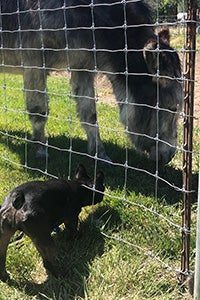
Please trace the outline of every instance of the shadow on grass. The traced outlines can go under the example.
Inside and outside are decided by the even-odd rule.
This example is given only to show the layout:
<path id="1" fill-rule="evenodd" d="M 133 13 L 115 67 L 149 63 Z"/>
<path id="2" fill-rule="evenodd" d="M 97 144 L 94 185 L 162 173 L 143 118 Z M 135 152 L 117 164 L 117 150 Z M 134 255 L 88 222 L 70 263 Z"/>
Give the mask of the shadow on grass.
<path id="1" fill-rule="evenodd" d="M 60 177 L 66 178 L 70 175 L 72 179 L 76 168 L 79 163 L 83 163 L 93 176 L 94 164 L 95 160 L 84 155 L 87 151 L 87 142 L 78 138 L 73 138 L 72 150 L 76 152 L 81 152 L 83 155 L 71 153 L 71 161 L 69 160 L 70 153 L 63 148 L 69 149 L 70 141 L 68 137 L 64 136 L 57 137 L 49 137 L 49 145 L 50 145 L 59 149 L 57 149 L 50 147 L 48 150 L 49 155 L 48 164 L 44 161 L 35 157 L 35 149 L 33 143 L 27 143 L 26 160 L 25 162 L 25 143 L 12 138 L 2 139 L 2 143 L 8 145 L 11 152 L 18 154 L 22 165 L 26 164 L 30 169 L 28 170 L 33 178 L 38 177 L 39 173 L 34 169 L 42 170 L 44 173 L 47 168 L 49 174 Z M 155 162 L 151 161 L 144 155 L 138 153 L 133 149 L 129 149 L 127 153 L 121 146 L 108 142 L 104 142 L 105 147 L 108 155 L 112 158 L 113 162 L 117 162 L 121 166 L 115 166 L 108 164 L 100 164 L 97 166 L 105 172 L 105 183 L 112 189 L 123 189 L 126 181 L 127 189 L 131 192 L 133 191 L 137 194 L 141 194 L 147 196 L 151 196 L 155 194 L 155 188 L 156 180 L 155 176 L 156 168 Z M 182 171 L 169 165 L 159 165 L 159 175 L 158 184 L 157 193 L 158 199 L 164 199 L 169 204 L 173 204 L 179 202 L 182 198 L 182 193 L 175 188 L 183 189 L 183 178 Z M 192 195 L 192 201 L 196 201 L 197 197 L 197 189 L 198 173 L 193 174 L 193 190 L 195 191 Z M 128 168 L 127 174 L 124 167 L 127 157 L 128 155 L 128 165 L 133 168 Z M 12 133 L 13 136 L 19 136 L 23 134 L 17 131 Z M 69 174 L 69 163 L 71 163 L 71 173 Z"/>
<path id="2" fill-rule="evenodd" d="M 114 230 L 121 221 L 118 212 L 105 206 L 100 206 L 83 221 L 80 226 L 80 237 L 74 240 L 69 240 L 69 235 L 66 229 L 54 235 L 54 239 L 58 250 L 58 264 L 62 274 L 66 274 L 62 277 L 56 278 L 50 275 L 45 282 L 38 284 L 32 281 L 25 280 L 19 282 L 12 280 L 9 284 L 15 287 L 15 288 L 36 299 L 41 299 L 72 300 L 78 297 L 84 298 L 87 293 L 87 281 L 90 275 L 91 266 L 94 260 L 103 255 L 104 251 L 104 239 L 100 231 L 101 222 L 108 224 L 107 220 L 109 220 L 109 224 L 106 230 Z"/>

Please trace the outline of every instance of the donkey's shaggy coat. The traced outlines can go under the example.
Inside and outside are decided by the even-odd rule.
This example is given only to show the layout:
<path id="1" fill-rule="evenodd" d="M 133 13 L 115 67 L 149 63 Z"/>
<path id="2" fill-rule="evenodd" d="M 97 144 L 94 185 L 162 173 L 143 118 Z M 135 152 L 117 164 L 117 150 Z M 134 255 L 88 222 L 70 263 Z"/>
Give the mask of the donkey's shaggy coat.
<path id="1" fill-rule="evenodd" d="M 178 56 L 169 45 L 167 34 L 163 31 L 157 37 L 151 25 L 151 13 L 149 7 L 143 1 L 93 0 L 2 0 L 0 20 L 2 28 L 0 58 L 3 71 L 23 73 L 27 107 L 33 130 L 32 140 L 45 141 L 44 129 L 48 114 L 48 95 L 46 85 L 46 77 L 50 70 L 65 69 L 71 71 L 71 81 L 73 92 L 77 105 L 77 112 L 88 137 L 88 152 L 93 155 L 97 152 L 98 157 L 108 159 L 98 132 L 95 100 L 94 77 L 98 71 L 105 73 L 110 81 L 119 106 L 121 121 L 125 126 L 133 143 L 139 151 L 147 151 L 152 159 L 158 159 L 163 162 L 169 162 L 174 155 L 177 142 L 177 109 L 181 106 L 182 96 L 182 89 L 179 81 L 181 74 L 180 62 Z M 42 151 L 38 148 L 38 154 L 43 155 Z"/>

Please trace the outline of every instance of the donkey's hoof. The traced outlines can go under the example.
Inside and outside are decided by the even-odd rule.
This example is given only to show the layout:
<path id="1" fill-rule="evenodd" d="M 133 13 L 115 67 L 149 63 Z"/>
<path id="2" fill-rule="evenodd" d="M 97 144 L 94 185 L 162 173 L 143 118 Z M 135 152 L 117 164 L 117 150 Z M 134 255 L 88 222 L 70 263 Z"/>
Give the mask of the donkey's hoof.
<path id="1" fill-rule="evenodd" d="M 48 159 L 48 153 L 46 148 L 44 147 L 39 147 L 36 152 L 36 158 L 44 159 L 44 160 Z"/>
<path id="2" fill-rule="evenodd" d="M 104 149 L 103 150 L 103 151 L 98 150 L 100 151 L 94 155 L 95 159 L 96 157 L 98 161 L 102 163 L 112 163 L 112 161 L 108 155 L 106 153 Z"/>
<path id="3" fill-rule="evenodd" d="M 103 156 L 98 156 L 97 160 L 98 158 L 98 164 L 99 166 L 103 165 L 101 166 L 112 164 L 113 163 L 111 159 L 106 154 L 105 156 L 101 157 Z"/>

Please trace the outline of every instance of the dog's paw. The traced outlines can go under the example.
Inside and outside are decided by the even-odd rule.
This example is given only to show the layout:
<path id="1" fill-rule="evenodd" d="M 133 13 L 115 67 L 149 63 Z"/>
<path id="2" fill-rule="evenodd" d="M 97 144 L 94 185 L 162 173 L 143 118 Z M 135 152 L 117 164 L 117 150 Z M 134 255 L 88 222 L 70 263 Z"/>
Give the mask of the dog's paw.
<path id="1" fill-rule="evenodd" d="M 4 271 L 0 273 L 0 280 L 4 282 L 8 281 L 10 279 L 10 275 L 4 270 Z"/>

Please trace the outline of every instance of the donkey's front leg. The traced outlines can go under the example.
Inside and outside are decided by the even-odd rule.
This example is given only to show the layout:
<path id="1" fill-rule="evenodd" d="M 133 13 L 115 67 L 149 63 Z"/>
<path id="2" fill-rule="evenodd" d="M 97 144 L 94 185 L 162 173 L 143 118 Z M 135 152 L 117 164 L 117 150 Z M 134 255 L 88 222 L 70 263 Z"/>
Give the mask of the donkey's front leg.
<path id="1" fill-rule="evenodd" d="M 97 157 L 101 158 L 110 162 L 110 158 L 106 154 L 103 144 L 100 137 L 99 128 L 97 122 L 97 117 L 95 97 L 94 86 L 94 74 L 90 72 L 74 71 L 71 75 L 71 80 L 72 88 L 74 96 L 77 106 L 76 105 L 78 115 L 80 119 L 82 127 L 83 127 L 86 133 L 88 142 L 88 153 L 92 155 L 97 155 Z"/>
<path id="2" fill-rule="evenodd" d="M 24 72 L 24 86 L 26 97 L 26 104 L 32 126 L 32 140 L 40 142 L 37 148 L 36 152 L 36 156 L 43 158 L 45 158 L 47 154 L 45 147 L 40 143 L 45 143 L 45 133 L 44 135 L 45 126 L 48 116 L 49 111 L 48 104 L 48 98 L 46 86 L 46 71 L 38 67 L 27 67 Z"/>

